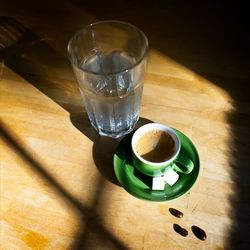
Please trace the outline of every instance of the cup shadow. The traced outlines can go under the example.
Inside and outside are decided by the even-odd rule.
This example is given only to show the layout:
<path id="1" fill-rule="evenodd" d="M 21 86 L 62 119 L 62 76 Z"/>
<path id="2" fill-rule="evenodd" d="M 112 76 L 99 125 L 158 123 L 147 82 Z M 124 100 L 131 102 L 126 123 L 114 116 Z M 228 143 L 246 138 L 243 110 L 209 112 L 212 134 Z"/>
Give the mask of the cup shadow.
<path id="1" fill-rule="evenodd" d="M 100 173 L 108 180 L 114 184 L 119 185 L 113 169 L 113 156 L 118 145 L 124 137 L 124 136 L 117 139 L 109 138 L 111 137 L 100 136 L 97 132 L 92 126 L 89 121 L 87 114 L 82 112 L 82 113 L 75 114 L 70 117 L 72 123 L 77 129 L 83 133 L 94 142 L 92 150 L 92 153 L 95 164 Z M 140 117 L 136 125 L 134 130 L 145 124 L 154 122 L 150 120 L 142 117 Z"/>

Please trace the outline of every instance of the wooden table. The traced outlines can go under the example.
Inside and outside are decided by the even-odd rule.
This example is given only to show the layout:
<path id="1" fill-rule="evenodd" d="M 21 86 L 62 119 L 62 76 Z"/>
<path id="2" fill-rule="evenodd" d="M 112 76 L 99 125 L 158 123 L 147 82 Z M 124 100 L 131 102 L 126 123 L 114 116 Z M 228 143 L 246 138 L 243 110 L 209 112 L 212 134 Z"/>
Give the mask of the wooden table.
<path id="1" fill-rule="evenodd" d="M 170 1 L 166 4 L 161 1 L 143 5 L 129 1 L 106 1 L 102 2 L 94 1 L 10 1 L 0 1 L 0 101 L 1 129 L 0 154 L 1 158 L 0 203 L 1 250 L 30 249 L 190 249 L 249 249 L 250 245 L 250 166 L 250 102 L 248 87 L 250 78 L 249 51 L 249 36 L 246 22 L 247 16 L 244 6 L 230 3 L 220 4 Z M 70 37 L 83 26 L 97 20 L 116 19 L 130 22 L 141 28 L 149 38 L 150 51 L 142 102 L 140 123 L 149 120 L 170 125 L 185 133 L 194 143 L 199 151 L 201 162 L 201 172 L 195 187 L 181 199 L 168 203 L 157 203 L 140 200 L 130 195 L 118 184 L 113 171 L 112 156 L 118 141 L 99 137 L 89 123 L 77 89 L 77 85 L 66 54 L 66 46 Z M 207 232 L 207 241 L 200 241 L 191 231 L 191 225 L 197 225 Z M 174 231 L 173 227 L 175 223 L 187 229 L 189 233 L 187 237 L 183 237 Z M 185 214 L 180 220 L 169 213 L 169 208 L 176 208 Z"/>

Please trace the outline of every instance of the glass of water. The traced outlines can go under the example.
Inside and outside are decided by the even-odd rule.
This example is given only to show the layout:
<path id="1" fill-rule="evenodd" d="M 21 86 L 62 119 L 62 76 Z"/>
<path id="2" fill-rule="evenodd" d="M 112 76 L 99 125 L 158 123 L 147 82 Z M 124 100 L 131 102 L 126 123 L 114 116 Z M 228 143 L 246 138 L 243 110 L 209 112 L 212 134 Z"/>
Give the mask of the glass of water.
<path id="1" fill-rule="evenodd" d="M 91 123 L 101 136 L 102 135 L 117 138 L 130 132 L 134 127 L 139 117 L 140 106 L 143 87 L 143 79 L 145 70 L 148 47 L 148 41 L 143 32 L 133 25 L 124 22 L 116 21 L 100 21 L 87 26 L 74 35 L 69 42 L 68 47 L 68 54 L 79 85 L 79 89 L 83 99 L 84 105 Z"/>

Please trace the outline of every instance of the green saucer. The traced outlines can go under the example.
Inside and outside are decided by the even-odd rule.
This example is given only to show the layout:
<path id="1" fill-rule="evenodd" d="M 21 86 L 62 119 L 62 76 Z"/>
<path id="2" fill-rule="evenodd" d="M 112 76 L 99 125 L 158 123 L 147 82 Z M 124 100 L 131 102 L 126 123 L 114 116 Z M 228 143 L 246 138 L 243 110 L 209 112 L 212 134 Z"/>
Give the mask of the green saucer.
<path id="1" fill-rule="evenodd" d="M 175 129 L 181 141 L 181 149 L 180 153 L 191 158 L 194 163 L 194 167 L 193 171 L 189 174 L 179 174 L 179 179 L 172 187 L 166 183 L 165 190 L 160 191 L 151 189 L 152 185 L 152 177 L 147 176 L 138 171 L 133 165 L 131 154 L 131 143 L 132 133 L 128 135 L 121 141 L 116 150 L 113 161 L 114 165 L 114 170 L 117 178 L 119 182 L 127 192 L 138 198 L 151 201 L 168 201 L 176 199 L 182 196 L 188 192 L 192 187 L 196 181 L 199 174 L 200 168 L 199 156 L 195 147 L 189 138 L 179 131 Z"/>

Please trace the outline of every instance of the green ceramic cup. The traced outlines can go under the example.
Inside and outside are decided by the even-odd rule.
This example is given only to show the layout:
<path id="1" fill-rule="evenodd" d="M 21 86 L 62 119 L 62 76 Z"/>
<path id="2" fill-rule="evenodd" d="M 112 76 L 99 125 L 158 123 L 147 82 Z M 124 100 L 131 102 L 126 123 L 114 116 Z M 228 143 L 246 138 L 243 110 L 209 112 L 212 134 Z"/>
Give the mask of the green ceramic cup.
<path id="1" fill-rule="evenodd" d="M 134 166 L 142 173 L 149 176 L 153 177 L 157 177 L 163 175 L 168 168 L 172 168 L 175 171 L 183 174 L 187 174 L 191 173 L 194 167 L 194 164 L 192 160 L 186 156 L 182 154 L 180 154 L 181 144 L 180 140 L 175 130 L 165 125 L 156 123 L 150 123 L 143 126 L 136 130 L 132 137 L 131 143 L 132 151 L 132 157 Z M 170 135 L 174 142 L 174 147 L 173 152 L 170 157 L 166 160 L 161 162 L 152 162 L 145 159 L 137 153 L 136 147 L 138 142 L 141 137 L 145 136 L 145 134 L 151 131 L 155 131 L 156 130 L 163 131 Z"/>

